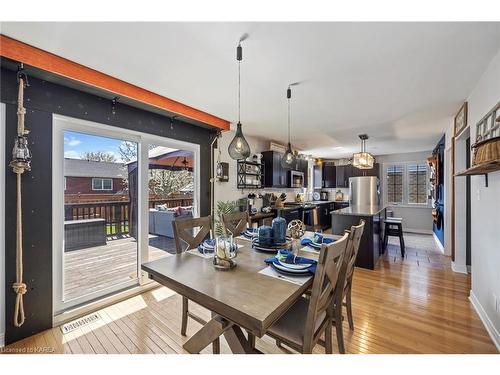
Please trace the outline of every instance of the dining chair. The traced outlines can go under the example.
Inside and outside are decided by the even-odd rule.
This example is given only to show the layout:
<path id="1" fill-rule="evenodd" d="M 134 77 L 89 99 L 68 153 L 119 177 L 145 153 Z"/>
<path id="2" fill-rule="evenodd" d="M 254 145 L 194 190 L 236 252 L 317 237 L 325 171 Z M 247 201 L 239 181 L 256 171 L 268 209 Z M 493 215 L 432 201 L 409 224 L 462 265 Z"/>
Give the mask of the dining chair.
<path id="1" fill-rule="evenodd" d="M 352 281 L 355 265 L 356 258 L 359 250 L 360 242 L 363 232 L 365 224 L 365 220 L 360 220 L 360 224 L 356 226 L 351 226 L 347 243 L 346 250 L 341 269 L 339 273 L 338 281 L 333 301 L 334 318 L 333 323 L 335 327 L 339 353 L 344 354 L 345 350 L 342 320 L 343 322 L 342 307 L 346 306 L 350 330 L 354 330 L 352 311 L 351 299 Z"/>
<path id="2" fill-rule="evenodd" d="M 348 231 L 341 238 L 330 244 L 323 244 L 321 248 L 311 290 L 310 297 L 301 296 L 288 311 L 275 322 L 269 329 L 266 334 L 275 339 L 278 345 L 282 343 L 302 353 L 311 353 L 323 332 L 325 336 L 325 350 L 327 354 L 332 354 L 332 342 L 333 298 L 347 244 Z M 305 324 L 301 324 L 305 319 Z"/>
<path id="3" fill-rule="evenodd" d="M 231 234 L 236 237 L 242 235 L 240 234 L 248 228 L 246 227 L 251 227 L 250 219 L 249 215 L 247 211 L 237 212 L 222 214 L 222 221 L 224 229 L 227 234 Z"/>
<path id="4" fill-rule="evenodd" d="M 206 217 L 178 219 L 171 222 L 172 224 L 176 249 L 176 253 L 179 254 L 188 250 L 195 249 L 208 237 L 211 237 L 212 227 L 211 222 L 212 224 L 211 216 L 204 216 Z M 188 299 L 184 296 L 182 296 L 182 311 L 181 334 L 185 336 L 189 317 L 203 325 L 208 324 L 205 320 L 197 315 L 189 311 Z M 216 339 L 213 344 L 213 353 L 220 353 L 220 343 L 219 339 Z M 200 228 L 196 233 L 195 228 Z"/>

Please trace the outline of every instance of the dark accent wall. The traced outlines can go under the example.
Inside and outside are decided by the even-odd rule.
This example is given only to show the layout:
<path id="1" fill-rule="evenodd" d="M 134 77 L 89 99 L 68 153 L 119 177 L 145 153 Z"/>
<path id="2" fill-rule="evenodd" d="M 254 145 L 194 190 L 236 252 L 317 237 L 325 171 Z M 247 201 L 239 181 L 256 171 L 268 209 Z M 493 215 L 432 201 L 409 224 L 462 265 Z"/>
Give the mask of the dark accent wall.
<path id="1" fill-rule="evenodd" d="M 25 91 L 26 127 L 30 131 L 29 140 L 33 156 L 31 172 L 27 172 L 23 177 L 24 255 L 24 279 L 29 288 L 24 298 L 26 317 L 26 323 L 20 328 L 12 326 L 15 296 L 11 286 L 15 279 L 15 242 L 16 194 L 15 175 L 10 168 L 6 166 L 5 246 L 6 250 L 5 268 L 6 302 L 6 324 L 5 343 L 10 343 L 39 332 L 52 326 L 52 142 L 52 114 L 58 114 L 174 139 L 200 144 L 200 214 L 207 215 L 210 211 L 210 141 L 213 131 L 202 127 L 176 121 L 171 130 L 169 118 L 161 115 L 118 103 L 115 116 L 111 114 L 111 105 L 109 100 L 50 82 L 30 77 L 29 81 L 30 85 Z M 6 162 L 10 161 L 13 141 L 16 135 L 17 120 L 16 109 L 17 91 L 16 72 L 2 68 L 0 77 L 1 85 L 1 102 L 6 103 Z"/>

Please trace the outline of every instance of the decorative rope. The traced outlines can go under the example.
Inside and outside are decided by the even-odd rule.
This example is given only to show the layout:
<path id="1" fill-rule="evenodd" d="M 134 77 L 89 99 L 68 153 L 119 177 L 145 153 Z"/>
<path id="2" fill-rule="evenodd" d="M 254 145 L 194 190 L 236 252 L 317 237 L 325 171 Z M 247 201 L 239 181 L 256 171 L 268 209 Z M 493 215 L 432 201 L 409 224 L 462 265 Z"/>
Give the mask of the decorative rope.
<path id="1" fill-rule="evenodd" d="M 25 315 L 23 301 L 23 296 L 27 291 L 27 287 L 23 280 L 23 248 L 22 211 L 21 177 L 25 170 L 29 168 L 29 163 L 17 162 L 14 159 L 11 164 L 17 180 L 16 217 L 16 282 L 12 284 L 13 289 L 16 294 L 16 298 L 14 316 L 14 327 L 21 327 L 25 321 Z M 17 113 L 18 117 L 18 137 L 24 137 L 27 133 L 24 127 L 24 118 L 26 111 L 23 105 L 24 95 L 24 88 L 25 82 L 23 78 L 19 76 L 18 109 Z"/>

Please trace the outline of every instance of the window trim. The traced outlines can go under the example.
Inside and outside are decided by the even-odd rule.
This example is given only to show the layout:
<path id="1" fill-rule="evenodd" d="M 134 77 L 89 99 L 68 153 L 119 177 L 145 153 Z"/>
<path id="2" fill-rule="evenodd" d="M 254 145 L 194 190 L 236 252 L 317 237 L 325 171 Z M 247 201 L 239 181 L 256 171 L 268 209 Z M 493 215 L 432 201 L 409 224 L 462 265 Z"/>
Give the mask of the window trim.
<path id="1" fill-rule="evenodd" d="M 424 164 L 427 166 L 426 171 L 426 185 L 425 189 L 427 193 L 430 187 L 429 174 L 429 168 L 426 160 L 421 160 L 419 161 L 397 162 L 387 162 L 382 164 L 383 172 L 382 174 L 383 178 L 382 186 L 383 192 L 383 199 L 385 204 L 389 206 L 405 207 L 418 208 L 432 208 L 431 200 L 427 197 L 427 203 L 409 203 L 409 165 L 415 165 Z M 392 166 L 399 166 L 403 167 L 403 199 L 401 203 L 397 202 L 389 202 L 388 198 L 387 177 L 387 169 Z"/>
<path id="2" fill-rule="evenodd" d="M 113 191 L 113 178 L 92 178 L 92 190 L 95 191 Z M 111 182 L 111 188 L 109 189 L 105 189 L 104 186 L 104 180 L 110 180 Z M 96 180 L 101 180 L 101 188 L 99 189 L 94 188 L 94 181 Z"/>

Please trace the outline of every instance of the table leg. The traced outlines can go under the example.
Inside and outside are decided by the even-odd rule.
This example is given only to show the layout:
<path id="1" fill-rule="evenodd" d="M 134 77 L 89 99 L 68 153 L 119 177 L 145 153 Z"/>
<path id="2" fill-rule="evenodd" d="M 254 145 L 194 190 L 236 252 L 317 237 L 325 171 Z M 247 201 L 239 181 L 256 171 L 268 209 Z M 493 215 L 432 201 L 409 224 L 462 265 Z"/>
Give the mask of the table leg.
<path id="1" fill-rule="evenodd" d="M 252 348 L 250 343 L 247 339 L 239 326 L 232 325 L 232 327 L 224 332 L 224 336 L 227 342 L 233 353 L 238 354 L 244 354 L 255 353 L 254 349 Z"/>
<path id="2" fill-rule="evenodd" d="M 209 345 L 221 336 L 224 332 L 232 327 L 232 323 L 226 320 L 219 316 L 213 318 L 197 332 L 183 345 L 183 348 L 190 353 L 199 353 L 203 349 Z"/>

